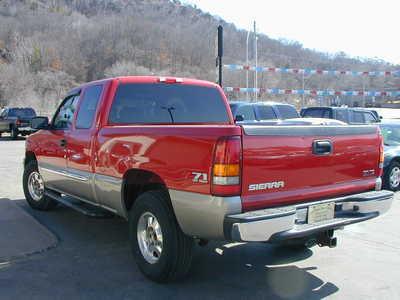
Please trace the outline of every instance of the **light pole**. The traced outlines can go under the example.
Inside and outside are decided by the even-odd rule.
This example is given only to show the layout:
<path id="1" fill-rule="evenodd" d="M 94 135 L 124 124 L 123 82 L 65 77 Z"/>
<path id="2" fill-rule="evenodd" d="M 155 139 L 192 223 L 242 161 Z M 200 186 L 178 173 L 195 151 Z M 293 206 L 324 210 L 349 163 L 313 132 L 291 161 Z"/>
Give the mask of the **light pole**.
<path id="1" fill-rule="evenodd" d="M 247 31 L 246 46 L 246 65 L 248 68 L 249 64 L 249 44 L 250 30 Z M 249 94 L 248 90 L 249 86 L 249 70 L 247 67 L 246 72 L 246 100 L 249 101 Z"/>
<path id="2" fill-rule="evenodd" d="M 256 23 L 254 20 L 254 38 L 255 56 L 255 80 L 254 78 L 255 84 L 254 83 L 255 91 L 255 101 L 257 101 L 257 82 L 258 76 L 257 71 L 258 61 L 257 44 L 257 36 Z"/>
<path id="3" fill-rule="evenodd" d="M 305 76 L 304 71 L 303 69 L 302 76 L 302 91 L 303 89 L 302 98 L 302 107 L 306 106 L 305 105 L 305 97 L 304 93 L 305 87 Z"/>

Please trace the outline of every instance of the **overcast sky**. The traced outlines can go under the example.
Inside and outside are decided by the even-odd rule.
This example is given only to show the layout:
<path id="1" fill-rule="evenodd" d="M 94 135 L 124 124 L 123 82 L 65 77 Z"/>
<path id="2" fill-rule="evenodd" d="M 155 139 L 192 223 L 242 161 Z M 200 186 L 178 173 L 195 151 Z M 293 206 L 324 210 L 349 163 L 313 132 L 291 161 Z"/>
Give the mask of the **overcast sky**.
<path id="1" fill-rule="evenodd" d="M 272 38 L 282 38 L 299 41 L 304 47 L 332 53 L 343 51 L 352 56 L 357 56 L 383 59 L 392 63 L 400 64 L 400 0 L 282 0 L 248 0 L 244 1 L 226 0 L 189 0 L 184 2 L 194 4 L 199 8 L 212 14 L 217 15 L 243 29 L 250 28 L 254 19 L 257 23 L 258 30 Z"/>

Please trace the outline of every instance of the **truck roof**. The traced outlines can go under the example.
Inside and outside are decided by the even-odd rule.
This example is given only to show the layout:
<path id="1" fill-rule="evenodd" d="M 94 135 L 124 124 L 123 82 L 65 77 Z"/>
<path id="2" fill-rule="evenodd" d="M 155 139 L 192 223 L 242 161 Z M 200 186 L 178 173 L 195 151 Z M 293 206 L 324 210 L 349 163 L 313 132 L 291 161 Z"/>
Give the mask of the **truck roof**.
<path id="1" fill-rule="evenodd" d="M 217 84 L 209 81 L 201 80 L 190 78 L 185 78 L 170 76 L 120 76 L 98 80 L 85 83 L 77 87 L 72 89 L 69 94 L 75 93 L 84 87 L 90 85 L 104 83 L 110 81 L 116 80 L 122 83 L 161 83 L 159 82 L 174 83 L 185 84 L 210 87 L 218 87 Z"/>

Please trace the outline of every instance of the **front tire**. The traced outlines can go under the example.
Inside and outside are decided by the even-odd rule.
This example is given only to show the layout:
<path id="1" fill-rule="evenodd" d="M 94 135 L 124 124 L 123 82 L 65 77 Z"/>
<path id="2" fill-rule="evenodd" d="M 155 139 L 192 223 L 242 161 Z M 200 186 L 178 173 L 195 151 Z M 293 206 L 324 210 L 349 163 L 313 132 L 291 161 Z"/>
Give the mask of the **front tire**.
<path id="1" fill-rule="evenodd" d="M 46 211 L 52 209 L 57 206 L 57 202 L 45 195 L 45 188 L 43 179 L 40 174 L 38 168 L 36 161 L 30 161 L 25 167 L 23 175 L 23 188 L 26 199 L 28 203 L 33 209 Z"/>
<path id="2" fill-rule="evenodd" d="M 384 176 L 384 184 L 385 188 L 390 190 L 393 191 L 399 191 L 400 189 L 400 163 L 396 161 L 393 161 L 389 166 Z"/>
<path id="3" fill-rule="evenodd" d="M 181 279 L 188 273 L 191 264 L 194 241 L 191 237 L 185 235 L 179 227 L 172 209 L 169 203 L 169 195 L 164 191 L 159 190 L 146 192 L 140 195 L 129 212 L 129 234 L 130 242 L 134 258 L 139 268 L 144 275 L 150 279 L 157 282 L 169 282 Z"/>

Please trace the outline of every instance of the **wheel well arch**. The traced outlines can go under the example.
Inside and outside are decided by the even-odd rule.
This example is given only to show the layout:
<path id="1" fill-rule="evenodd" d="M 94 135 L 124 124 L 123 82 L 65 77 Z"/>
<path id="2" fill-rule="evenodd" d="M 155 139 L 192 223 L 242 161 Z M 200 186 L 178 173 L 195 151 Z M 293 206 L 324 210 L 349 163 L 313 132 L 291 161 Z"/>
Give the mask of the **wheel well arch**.
<path id="1" fill-rule="evenodd" d="M 129 169 L 131 170 L 126 171 L 123 177 L 122 188 L 122 200 L 126 211 L 130 210 L 138 196 L 143 193 L 147 191 L 154 190 L 163 190 L 167 191 L 167 187 L 165 183 L 160 176 L 155 173 L 150 171 L 134 169 Z"/>
<path id="2" fill-rule="evenodd" d="M 32 151 L 28 151 L 25 153 L 24 166 L 26 166 L 29 162 L 34 161 L 37 163 L 36 155 Z"/>
<path id="3" fill-rule="evenodd" d="M 385 170 L 389 169 L 389 168 L 393 162 L 399 163 L 400 165 L 400 156 L 394 156 L 396 157 L 392 157 L 386 165 L 385 163 Z"/>
<path id="4" fill-rule="evenodd" d="M 400 156 L 397 156 L 393 158 L 392 161 L 393 162 L 395 162 L 400 163 Z"/>

